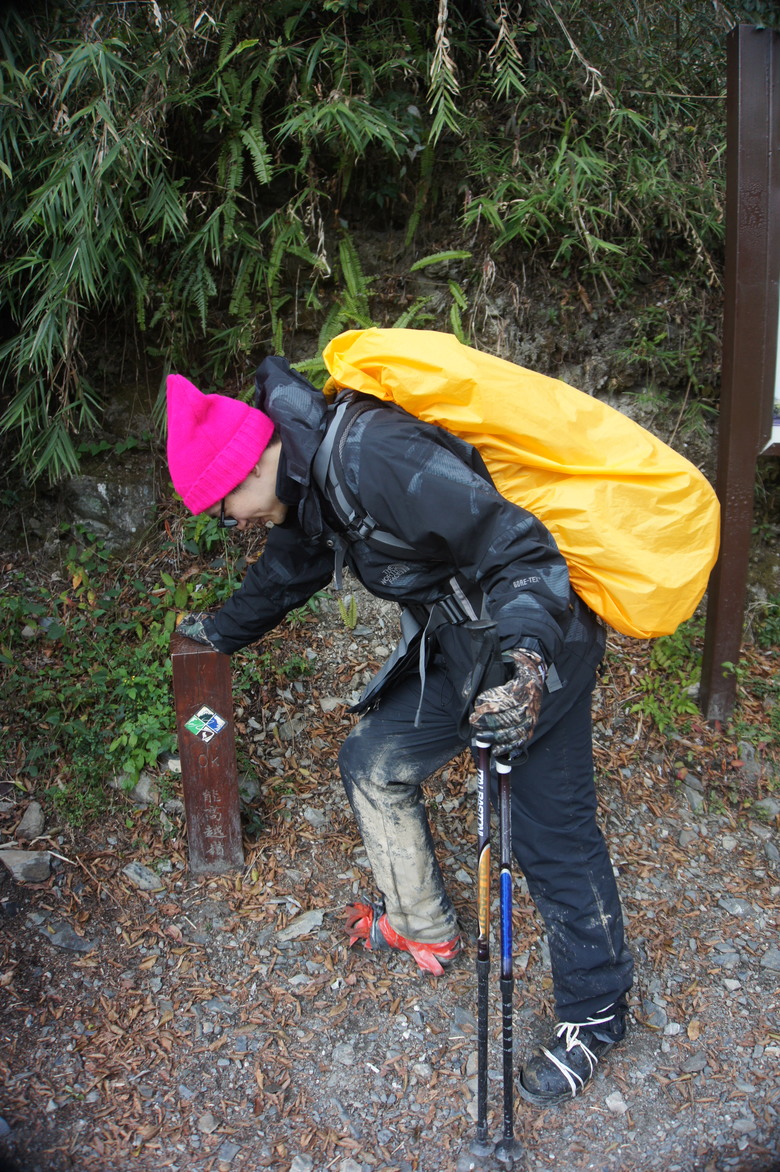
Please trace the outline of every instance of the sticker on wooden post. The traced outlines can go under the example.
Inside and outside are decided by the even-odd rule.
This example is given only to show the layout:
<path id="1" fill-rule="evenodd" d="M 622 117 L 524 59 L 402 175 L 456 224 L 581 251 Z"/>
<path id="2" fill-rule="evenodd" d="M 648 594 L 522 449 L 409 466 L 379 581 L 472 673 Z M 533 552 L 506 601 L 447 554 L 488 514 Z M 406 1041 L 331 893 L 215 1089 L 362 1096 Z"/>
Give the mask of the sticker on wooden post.
<path id="1" fill-rule="evenodd" d="M 185 727 L 189 732 L 198 737 L 204 742 L 208 742 L 226 726 L 227 722 L 210 708 L 204 704 L 190 720 L 186 722 Z"/>

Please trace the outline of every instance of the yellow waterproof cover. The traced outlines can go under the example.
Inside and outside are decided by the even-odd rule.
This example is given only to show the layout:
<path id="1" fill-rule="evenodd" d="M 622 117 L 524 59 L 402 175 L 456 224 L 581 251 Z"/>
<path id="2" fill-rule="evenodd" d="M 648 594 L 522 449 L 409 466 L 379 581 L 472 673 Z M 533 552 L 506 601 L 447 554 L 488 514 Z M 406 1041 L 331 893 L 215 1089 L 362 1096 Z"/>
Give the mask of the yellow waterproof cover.
<path id="1" fill-rule="evenodd" d="M 451 335 L 425 330 L 371 328 L 345 332 L 328 343 L 322 355 L 331 376 L 324 393 L 346 387 L 394 402 L 418 418 L 439 425 L 478 447 L 500 493 L 537 516 L 551 531 L 568 563 L 572 585 L 582 598 L 617 631 L 642 639 L 668 634 L 693 613 L 706 588 L 719 544 L 719 504 L 711 485 L 694 465 L 639 425 L 606 404 L 562 382 L 466 346 Z"/>

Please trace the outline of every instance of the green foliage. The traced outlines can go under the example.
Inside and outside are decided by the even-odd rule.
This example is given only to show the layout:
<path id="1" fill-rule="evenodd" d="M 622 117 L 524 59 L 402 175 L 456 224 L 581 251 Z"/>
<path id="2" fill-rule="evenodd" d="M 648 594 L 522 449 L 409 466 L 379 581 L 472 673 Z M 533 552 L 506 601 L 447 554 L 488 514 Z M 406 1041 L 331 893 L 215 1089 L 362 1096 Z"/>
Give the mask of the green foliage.
<path id="1" fill-rule="evenodd" d="M 468 310 L 468 300 L 467 295 L 461 284 L 456 280 L 449 278 L 446 283 L 451 300 L 449 312 L 449 324 L 454 335 L 464 344 L 471 344 L 471 339 L 463 323 L 463 314 Z M 470 259 L 472 255 L 470 251 L 464 250 L 449 250 L 426 256 L 415 262 L 409 271 L 413 273 L 429 267 L 454 261 L 461 261 Z"/>
<path id="2" fill-rule="evenodd" d="M 287 613 L 286 620 L 288 626 L 294 630 L 303 627 L 319 614 L 321 601 L 324 596 L 324 592 L 320 591 L 307 601 L 303 606 L 294 609 Z"/>
<path id="3" fill-rule="evenodd" d="M 718 279 L 722 248 L 725 34 L 738 18 L 771 19 L 771 7 L 758 0 L 726 6 L 659 0 L 628 10 L 616 0 L 542 0 L 528 16 L 524 5 L 447 3 L 418 11 L 406 0 L 324 0 L 320 3 L 217 1 L 206 10 L 170 0 L 150 5 L 100 5 L 69 0 L 59 5 L 5 8 L 0 19 L 0 239 L 2 247 L 0 374 L 9 388 L 0 429 L 13 437 L 16 462 L 29 477 L 56 480 L 78 468 L 80 438 L 98 423 L 110 374 L 97 335 L 109 322 L 162 370 L 186 369 L 206 387 L 244 378 L 258 351 L 281 351 L 300 314 L 326 339 L 335 329 L 372 323 L 372 276 L 357 266 L 349 232 L 358 224 L 401 229 L 410 248 L 426 229 L 466 231 L 478 265 L 496 251 L 510 264 L 536 262 L 620 294 L 643 269 L 662 264 L 700 288 Z M 466 339 L 469 280 L 451 275 L 446 308 L 450 328 Z M 433 312 L 423 299 L 403 311 L 403 325 Z"/>
<path id="4" fill-rule="evenodd" d="M 321 356 L 323 348 L 344 329 L 375 327 L 383 324 L 373 313 L 371 306 L 371 287 L 374 279 L 367 277 L 352 239 L 345 232 L 339 243 L 340 270 L 344 291 L 336 296 L 319 334 L 316 357 L 295 362 L 295 366 L 316 385 L 324 385 L 329 373 Z M 450 300 L 449 317 L 452 332 L 465 344 L 471 340 L 460 316 L 468 309 L 468 298 L 460 283 L 452 279 L 444 279 Z M 395 328 L 423 328 L 433 320 L 433 315 L 428 311 L 432 296 L 420 296 L 389 325 Z M 410 274 L 446 262 L 468 260 L 472 254 L 465 250 L 449 250 L 420 258 L 409 267 Z"/>
<path id="5" fill-rule="evenodd" d="M 497 249 L 542 250 L 559 269 L 600 279 L 613 292 L 621 290 L 658 256 L 674 264 L 687 254 L 701 280 L 713 278 L 722 241 L 723 71 L 720 55 L 698 53 L 695 70 L 686 67 L 702 30 L 703 10 L 675 3 L 648 5 L 632 26 L 618 6 L 572 1 L 554 23 L 534 25 L 533 40 L 539 66 L 528 81 L 524 101 L 513 109 L 510 135 L 471 142 L 472 170 L 483 178 L 463 215 L 467 225 L 487 224 Z M 597 39 L 608 28 L 612 53 L 607 57 Z M 599 69 L 587 59 L 594 50 L 599 53 Z"/>
<path id="6" fill-rule="evenodd" d="M 647 669 L 638 680 L 639 698 L 627 711 L 651 718 L 661 733 L 672 731 L 678 719 L 698 714 L 699 710 L 696 699 L 701 667 L 701 654 L 697 647 L 701 634 L 701 620 L 693 619 L 681 625 L 672 635 L 660 637 L 652 642 Z"/>
<path id="7" fill-rule="evenodd" d="M 773 648 L 780 648 L 780 594 L 774 594 L 768 598 L 765 604 L 759 608 L 759 612 L 753 619 L 752 624 L 754 640 L 759 647 L 765 650 Z"/>
<path id="8" fill-rule="evenodd" d="M 644 306 L 633 322 L 634 334 L 631 346 L 620 354 L 628 364 L 636 367 L 641 374 L 654 380 L 660 377 L 666 386 L 682 386 L 700 396 L 711 391 L 719 359 L 719 341 L 703 307 L 697 311 L 690 286 L 684 283 L 674 291 L 672 296 L 659 303 Z"/>
<path id="9" fill-rule="evenodd" d="M 775 0 L 742 0 L 740 7 L 747 23 L 752 23 L 758 26 L 780 29 L 780 17 Z"/>
<path id="10" fill-rule="evenodd" d="M 338 294 L 320 332 L 318 340 L 318 352 L 343 329 L 368 328 L 382 324 L 374 315 L 371 304 L 371 292 L 375 279 L 367 276 L 352 238 L 345 232 L 338 243 L 339 271 L 344 291 Z M 431 297 L 421 297 L 389 325 L 397 328 L 421 326 Z M 471 253 L 464 250 L 451 250 L 422 257 L 410 266 L 409 272 L 414 273 L 430 266 L 471 258 Z M 457 281 L 445 280 L 454 306 L 466 309 L 466 296 Z M 318 358 L 299 364 L 300 368 L 312 371 L 325 368 Z"/>
<path id="11" fill-rule="evenodd" d="M 78 821 L 96 811 L 105 799 L 102 784 L 113 774 L 135 781 L 143 768 L 155 764 L 159 753 L 173 747 L 175 726 L 171 719 L 170 666 L 166 650 L 176 613 L 168 607 L 171 591 L 164 589 L 158 602 L 139 581 L 121 588 L 111 573 L 108 556 L 100 542 L 89 541 L 81 550 L 74 544 L 66 554 L 67 586 L 56 595 L 18 580 L 0 597 L 0 624 L 5 633 L 0 655 L 8 694 L 15 698 L 15 719 L 21 724 L 20 742 L 25 755 L 24 773 L 31 778 L 56 776 L 54 795 L 64 811 Z M 21 636 L 25 626 L 34 632 L 31 640 Z"/>
<path id="12" fill-rule="evenodd" d="M 309 676 L 314 670 L 313 663 L 304 656 L 296 652 L 286 657 L 283 662 L 276 664 L 276 671 L 279 676 L 285 679 L 297 679 Z"/>
<path id="13" fill-rule="evenodd" d="M 673 443 L 676 435 L 710 442 L 712 418 L 716 415 L 716 386 L 719 379 L 721 356 L 720 345 L 707 304 L 696 306 L 695 293 L 688 282 L 682 281 L 669 295 L 657 303 L 643 306 L 633 321 L 634 334 L 629 346 L 616 352 L 616 356 L 637 371 L 642 388 L 636 395 L 637 402 L 655 418 L 663 420 L 667 428 L 667 442 Z M 671 394 L 672 389 L 683 392 L 682 402 Z"/>
<path id="14" fill-rule="evenodd" d="M 216 547 L 221 548 L 227 542 L 226 531 L 220 527 L 217 519 L 205 513 L 194 515 L 186 513 L 183 518 L 182 525 L 183 535 L 182 540 L 184 549 L 190 554 L 195 555 L 209 553 Z"/>
<path id="15" fill-rule="evenodd" d="M 107 440 L 83 441 L 78 445 L 77 452 L 79 456 L 99 456 L 110 452 L 113 456 L 118 457 L 126 452 L 138 449 L 143 441 L 148 443 L 150 437 L 148 433 L 144 433 L 141 437 L 129 436 L 121 440 L 111 442 Z"/>
<path id="16" fill-rule="evenodd" d="M 738 681 L 738 699 L 732 722 L 732 731 L 735 741 L 749 743 L 767 759 L 777 761 L 780 756 L 780 680 L 774 675 L 766 674 L 765 665 L 755 662 L 749 652 L 746 659 L 735 667 Z M 756 719 L 756 708 L 759 704 L 768 714 L 768 719 Z M 744 695 L 747 702 L 741 702 Z"/>
<path id="17" fill-rule="evenodd" d="M 367 328 L 373 324 L 369 307 L 369 294 L 371 279 L 366 277 L 353 242 L 349 235 L 344 234 L 339 242 L 338 252 L 342 276 L 346 292 L 336 305 L 336 311 L 330 315 L 325 329 L 333 328 L 336 334 L 336 324 L 340 328 L 345 324 L 355 325 L 360 328 Z"/>
<path id="18" fill-rule="evenodd" d="M 180 611 L 205 609 L 223 602 L 236 586 L 231 573 L 204 570 L 180 577 L 161 569 L 156 581 L 141 580 L 109 555 L 102 543 L 79 529 L 64 558 L 64 574 L 55 589 L 29 582 L 20 573 L 9 577 L 0 596 L 0 679 L 5 700 L 3 742 L 17 746 L 19 773 L 28 783 L 47 789 L 65 817 L 76 825 L 98 815 L 108 801 L 110 778 L 119 778 L 130 788 L 144 769 L 155 767 L 160 753 L 176 748 L 169 642 Z M 266 650 L 259 657 L 262 674 L 285 680 L 310 674 L 313 665 L 305 657 Z M 237 664 L 233 682 L 238 696 L 257 685 L 258 661 Z"/>
<path id="19" fill-rule="evenodd" d="M 348 594 L 343 597 L 339 597 L 338 602 L 339 613 L 343 623 L 348 630 L 354 630 L 357 624 L 358 616 L 357 600 L 355 594 Z"/>

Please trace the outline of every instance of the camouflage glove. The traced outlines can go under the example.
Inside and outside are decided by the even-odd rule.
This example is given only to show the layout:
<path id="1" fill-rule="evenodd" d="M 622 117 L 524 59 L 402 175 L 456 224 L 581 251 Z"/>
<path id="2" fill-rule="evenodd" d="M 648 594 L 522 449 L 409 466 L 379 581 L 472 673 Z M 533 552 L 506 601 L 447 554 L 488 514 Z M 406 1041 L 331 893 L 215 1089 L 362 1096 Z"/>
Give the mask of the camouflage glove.
<path id="1" fill-rule="evenodd" d="M 546 673 L 546 665 L 539 654 L 515 648 L 508 654 L 514 665 L 514 677 L 504 684 L 481 693 L 477 698 L 470 722 L 476 733 L 481 734 L 491 741 L 496 756 L 516 756 L 532 735 L 539 716 Z"/>
<path id="2" fill-rule="evenodd" d="M 195 612 L 184 616 L 176 629 L 178 633 L 194 641 L 208 646 L 215 650 L 219 650 L 211 639 L 217 634 L 213 617 L 206 612 Z"/>

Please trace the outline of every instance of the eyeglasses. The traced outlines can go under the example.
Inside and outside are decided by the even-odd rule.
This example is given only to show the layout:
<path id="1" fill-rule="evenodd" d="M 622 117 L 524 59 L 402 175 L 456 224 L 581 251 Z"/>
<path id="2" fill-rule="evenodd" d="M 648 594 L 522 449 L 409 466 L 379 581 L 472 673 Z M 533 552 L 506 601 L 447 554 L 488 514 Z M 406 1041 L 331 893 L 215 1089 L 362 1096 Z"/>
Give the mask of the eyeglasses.
<path id="1" fill-rule="evenodd" d="M 225 517 L 225 502 L 226 498 L 223 498 L 220 506 L 220 514 L 218 522 L 219 528 L 228 529 L 238 526 L 238 522 L 234 517 Z"/>

